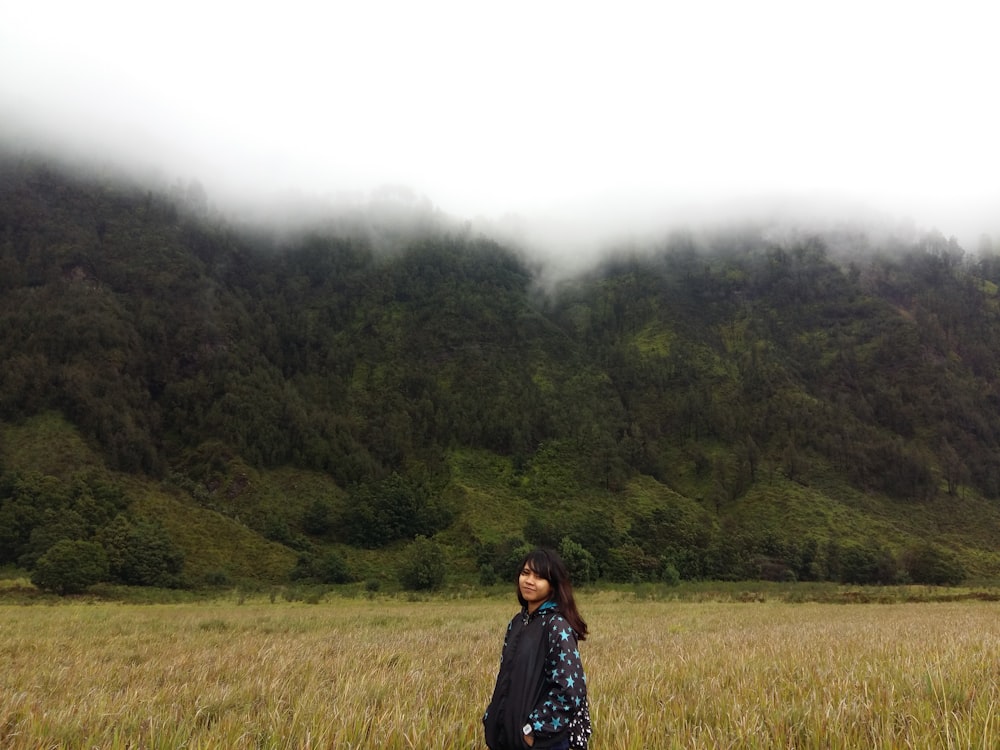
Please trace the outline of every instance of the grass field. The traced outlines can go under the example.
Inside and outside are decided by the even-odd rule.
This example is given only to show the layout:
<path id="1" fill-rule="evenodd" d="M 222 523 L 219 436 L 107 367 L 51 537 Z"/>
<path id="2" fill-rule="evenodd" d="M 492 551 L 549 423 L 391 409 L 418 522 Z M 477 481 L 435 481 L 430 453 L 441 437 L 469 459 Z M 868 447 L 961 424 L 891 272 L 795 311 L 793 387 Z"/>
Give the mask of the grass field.
<path id="1" fill-rule="evenodd" d="M 140 605 L 95 603 L 0 607 L 0 746 L 6 750 L 50 748 L 482 748 L 480 717 L 491 692 L 504 628 L 515 608 L 512 597 L 415 601 L 386 597 L 377 599 L 325 598 L 316 604 L 245 600 Z M 994 748 L 1000 743 L 1000 624 L 998 604 L 978 601 L 898 604 L 737 603 L 641 601 L 628 593 L 583 593 L 579 599 L 593 634 L 581 647 L 589 685 L 594 725 L 593 750 L 645 748 Z"/>

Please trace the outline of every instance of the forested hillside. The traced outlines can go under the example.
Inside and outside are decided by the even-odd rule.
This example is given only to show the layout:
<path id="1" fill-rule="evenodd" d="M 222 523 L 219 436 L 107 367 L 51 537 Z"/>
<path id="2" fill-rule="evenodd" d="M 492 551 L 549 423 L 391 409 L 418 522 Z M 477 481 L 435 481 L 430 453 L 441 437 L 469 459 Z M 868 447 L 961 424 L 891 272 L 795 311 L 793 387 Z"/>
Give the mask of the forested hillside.
<path id="1" fill-rule="evenodd" d="M 654 245 L 614 253 L 587 274 L 544 287 L 536 263 L 522 253 L 443 221 L 402 225 L 378 218 L 271 232 L 225 220 L 212 211 L 197 186 L 162 193 L 123 181 L 72 176 L 37 160 L 7 155 L 0 164 L 0 561 L 32 570 L 40 586 L 92 563 L 92 579 L 133 584 L 191 586 L 242 580 L 395 581 L 414 587 L 438 585 L 443 577 L 490 581 L 525 542 L 558 545 L 580 578 L 615 581 L 738 578 L 940 583 L 1000 575 L 1000 306 L 1000 259 L 983 246 L 974 256 L 936 233 L 900 239 L 853 230 L 777 233 L 765 226 L 671 235 Z"/>

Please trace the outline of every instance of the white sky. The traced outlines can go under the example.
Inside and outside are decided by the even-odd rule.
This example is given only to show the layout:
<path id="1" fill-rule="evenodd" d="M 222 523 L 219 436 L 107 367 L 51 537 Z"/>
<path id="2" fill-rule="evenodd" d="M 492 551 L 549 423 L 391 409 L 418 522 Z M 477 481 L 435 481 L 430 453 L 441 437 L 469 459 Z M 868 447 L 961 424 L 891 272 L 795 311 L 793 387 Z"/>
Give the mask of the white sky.
<path id="1" fill-rule="evenodd" d="M 445 2 L 438 0 L 332 2 L 217 2 L 0 0 L 0 122 L 0 130 L 20 144 L 42 137 L 100 156 L 145 162 L 181 179 L 199 179 L 214 198 L 235 187 L 320 194 L 396 183 L 411 186 L 447 213 L 464 218 L 551 215 L 586 223 L 599 214 L 624 221 L 738 200 L 767 198 L 858 201 L 968 238 L 1000 227 L 1000 164 L 998 15 L 986 2 L 719 1 L 659 2 Z"/>

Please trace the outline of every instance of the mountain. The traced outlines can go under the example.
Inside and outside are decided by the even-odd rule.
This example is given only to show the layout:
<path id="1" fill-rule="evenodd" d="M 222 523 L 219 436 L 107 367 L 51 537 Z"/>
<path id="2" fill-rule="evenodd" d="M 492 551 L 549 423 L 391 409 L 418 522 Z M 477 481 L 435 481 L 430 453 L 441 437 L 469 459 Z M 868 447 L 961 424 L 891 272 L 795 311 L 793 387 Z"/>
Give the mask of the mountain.
<path id="1" fill-rule="evenodd" d="M 847 225 L 818 232 L 749 224 L 712 231 L 676 232 L 656 243 L 610 252 L 590 271 L 553 283 L 545 268 L 526 254 L 416 207 L 274 228 L 219 216 L 196 184 L 159 191 L 115 177 L 74 173 L 40 159 L 7 154 L 0 163 L 0 560 L 32 569 L 61 540 L 92 543 L 107 553 L 111 580 L 160 585 L 195 585 L 236 580 L 378 580 L 405 562 L 411 540 L 426 535 L 449 562 L 449 576 L 490 580 L 524 542 L 560 545 L 579 576 L 604 579 L 757 578 L 870 582 L 986 580 L 1000 573 L 1000 347 L 1000 259 L 984 249 L 975 257 L 937 233 L 901 237 Z M 143 564 L 142 550 L 160 550 Z"/>

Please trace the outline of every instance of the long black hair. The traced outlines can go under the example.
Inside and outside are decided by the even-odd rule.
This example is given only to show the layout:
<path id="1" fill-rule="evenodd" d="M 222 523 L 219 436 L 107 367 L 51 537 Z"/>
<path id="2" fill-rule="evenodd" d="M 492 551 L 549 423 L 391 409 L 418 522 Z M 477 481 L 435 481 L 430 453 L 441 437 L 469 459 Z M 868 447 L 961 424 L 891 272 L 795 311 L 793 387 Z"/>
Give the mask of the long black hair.
<path id="1" fill-rule="evenodd" d="M 568 570 L 558 553 L 549 548 L 536 548 L 527 554 L 517 569 L 515 580 L 518 600 L 523 607 L 528 605 L 521 595 L 517 580 L 522 570 L 528 568 L 537 575 L 549 582 L 552 590 L 551 599 L 556 602 L 560 612 L 575 632 L 577 640 L 584 641 L 588 633 L 588 626 L 579 613 L 574 597 L 573 589 Z"/>

